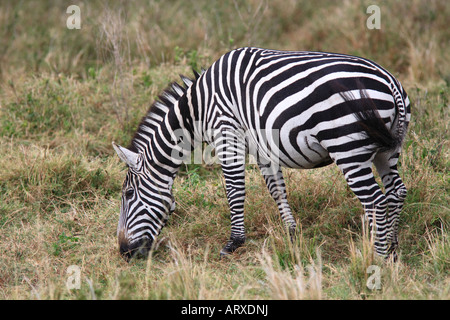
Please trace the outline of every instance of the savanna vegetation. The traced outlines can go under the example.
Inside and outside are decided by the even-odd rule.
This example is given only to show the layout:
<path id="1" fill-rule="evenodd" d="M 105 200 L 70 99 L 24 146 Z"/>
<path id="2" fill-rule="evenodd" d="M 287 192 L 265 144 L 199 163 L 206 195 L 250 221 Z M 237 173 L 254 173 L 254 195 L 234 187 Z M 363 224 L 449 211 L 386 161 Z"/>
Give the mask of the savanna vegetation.
<path id="1" fill-rule="evenodd" d="M 449 299 L 450 295 L 449 118 L 450 90 L 450 6 L 447 0 L 373 1 L 198 0 L 194 1 L 72 1 L 80 7 L 81 29 L 67 29 L 67 1 L 4 1 L 0 7 L 0 299 Z M 291 244 L 282 227 L 276 207 L 257 168 L 249 165 L 246 174 L 247 189 L 246 212 L 247 244 L 229 257 L 220 260 L 219 252 L 229 235 L 230 221 L 223 180 L 219 166 L 185 165 L 173 185 L 177 208 L 158 240 L 157 248 L 147 260 L 132 260 L 129 264 L 119 256 L 116 235 L 122 182 L 127 169 L 114 153 L 111 143 L 128 144 L 140 120 L 159 93 L 180 74 L 192 75 L 191 69 L 207 67 L 229 49 L 248 45 L 278 49 L 342 52 L 370 58 L 387 68 L 402 82 L 412 101 L 412 120 L 400 160 L 400 173 L 409 191 L 400 224 L 400 250 L 398 263 L 388 263 L 374 256 L 366 228 L 361 218 L 363 210 L 335 166 L 306 171 L 284 170 L 289 200 L 300 227 L 295 243 Z M 367 29 L 367 7 L 374 4 L 380 7 L 380 29 Z M 71 265 L 79 267 L 81 283 L 78 289 L 67 288 Z M 372 286 L 369 270 L 379 270 L 379 286 Z"/>

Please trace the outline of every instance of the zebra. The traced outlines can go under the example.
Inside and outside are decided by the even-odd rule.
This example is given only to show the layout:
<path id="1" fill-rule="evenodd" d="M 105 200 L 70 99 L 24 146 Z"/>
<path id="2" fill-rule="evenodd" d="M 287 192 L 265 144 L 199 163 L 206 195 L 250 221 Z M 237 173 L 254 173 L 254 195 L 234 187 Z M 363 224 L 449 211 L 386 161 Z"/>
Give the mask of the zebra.
<path id="1" fill-rule="evenodd" d="M 228 255 L 244 244 L 246 238 L 244 227 L 245 173 L 246 155 L 251 154 L 259 167 L 271 196 L 275 201 L 287 232 L 294 238 L 297 225 L 288 202 L 282 168 L 312 169 L 335 163 L 342 173 L 348 185 L 361 203 L 373 237 L 375 253 L 385 257 L 397 257 L 399 217 L 407 192 L 398 172 L 397 165 L 402 145 L 410 119 L 410 101 L 399 81 L 389 72 L 371 60 L 346 54 L 303 51 L 282 51 L 251 47 L 245 47 L 233 50 L 223 55 L 208 68 L 200 73 L 195 71 L 193 79 L 181 75 L 182 85 L 174 82 L 158 97 L 141 121 L 129 147 L 125 148 L 112 142 L 115 151 L 128 168 L 122 191 L 120 216 L 117 231 L 120 253 L 127 259 L 136 256 L 147 256 L 153 244 L 175 208 L 175 200 L 172 194 L 173 182 L 181 165 L 193 150 L 195 142 L 205 142 L 214 147 L 223 173 L 231 219 L 231 234 L 219 255 Z M 372 168 L 374 164 L 385 188 L 384 193 L 377 183 Z"/>

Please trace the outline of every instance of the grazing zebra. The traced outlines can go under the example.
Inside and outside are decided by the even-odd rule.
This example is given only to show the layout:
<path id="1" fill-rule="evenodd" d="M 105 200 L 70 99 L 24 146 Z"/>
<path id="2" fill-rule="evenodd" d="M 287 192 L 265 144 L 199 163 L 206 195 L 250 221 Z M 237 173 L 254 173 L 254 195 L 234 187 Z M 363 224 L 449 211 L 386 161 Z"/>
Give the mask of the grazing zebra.
<path id="1" fill-rule="evenodd" d="M 146 255 L 175 207 L 175 202 L 171 192 L 173 181 L 182 162 L 192 152 L 196 142 L 203 141 L 213 146 L 223 171 L 231 217 L 231 235 L 220 255 L 230 254 L 244 243 L 245 154 L 249 153 L 254 156 L 287 229 L 293 235 L 296 228 L 296 223 L 288 203 L 281 167 L 308 169 L 335 163 L 342 172 L 349 186 L 362 204 L 374 237 L 374 246 L 377 253 L 384 256 L 396 255 L 398 226 L 398 219 L 406 194 L 406 189 L 397 171 L 397 164 L 401 147 L 410 119 L 410 102 L 402 86 L 389 72 L 370 60 L 348 55 L 322 52 L 301 52 L 279 51 L 256 48 L 240 48 L 227 53 L 200 74 L 195 72 L 195 80 L 181 76 L 184 86 L 174 83 L 164 91 L 142 120 L 128 149 L 112 143 L 118 155 L 129 167 L 123 186 L 118 233 L 120 251 L 127 259 L 135 254 Z M 386 195 L 379 188 L 372 171 L 373 163 L 384 183 Z"/>

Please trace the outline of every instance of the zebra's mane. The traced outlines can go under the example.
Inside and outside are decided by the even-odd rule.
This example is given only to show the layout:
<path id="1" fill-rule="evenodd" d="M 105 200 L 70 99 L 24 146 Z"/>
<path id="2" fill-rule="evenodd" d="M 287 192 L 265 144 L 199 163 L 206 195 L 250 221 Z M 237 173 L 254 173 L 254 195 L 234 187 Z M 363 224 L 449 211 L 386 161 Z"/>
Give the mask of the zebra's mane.
<path id="1" fill-rule="evenodd" d="M 138 152 L 138 140 L 144 140 L 143 136 L 146 136 L 149 131 L 153 131 L 161 121 L 161 119 L 169 110 L 173 108 L 175 104 L 186 92 L 193 84 L 205 71 L 203 68 L 200 73 L 193 69 L 194 79 L 189 78 L 183 75 L 179 75 L 183 83 L 183 87 L 178 82 L 173 82 L 165 89 L 162 92 L 150 107 L 146 114 L 142 119 L 129 145 L 128 149 L 135 152 Z"/>

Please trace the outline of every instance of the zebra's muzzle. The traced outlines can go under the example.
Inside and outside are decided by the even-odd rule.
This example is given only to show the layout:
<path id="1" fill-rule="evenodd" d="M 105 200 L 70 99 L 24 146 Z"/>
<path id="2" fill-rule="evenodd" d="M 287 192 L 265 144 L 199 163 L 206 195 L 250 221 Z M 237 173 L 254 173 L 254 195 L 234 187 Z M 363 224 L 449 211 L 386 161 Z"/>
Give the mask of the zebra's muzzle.
<path id="1" fill-rule="evenodd" d="M 133 258 L 146 258 L 148 255 L 152 245 L 152 241 L 148 238 L 145 238 L 129 243 L 125 240 L 119 241 L 119 245 L 120 253 L 124 259 L 128 262 Z"/>

